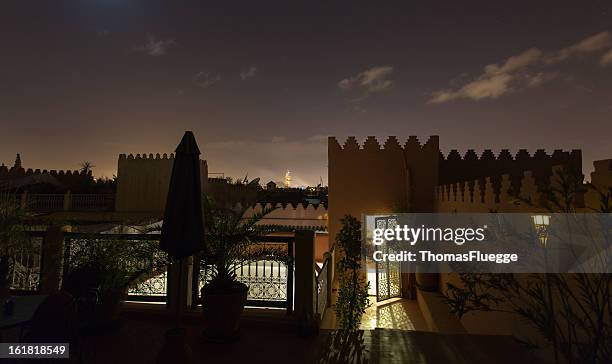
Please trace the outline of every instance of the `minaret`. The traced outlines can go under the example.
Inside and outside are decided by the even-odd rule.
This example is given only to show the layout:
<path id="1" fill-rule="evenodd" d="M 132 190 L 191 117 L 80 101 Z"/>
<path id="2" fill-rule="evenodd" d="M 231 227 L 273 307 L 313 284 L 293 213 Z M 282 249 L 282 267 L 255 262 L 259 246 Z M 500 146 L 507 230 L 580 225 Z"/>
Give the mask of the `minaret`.
<path id="1" fill-rule="evenodd" d="M 16 160 L 15 160 L 13 168 L 16 170 L 18 170 L 22 169 L 22 164 L 19 152 L 16 156 Z"/>
<path id="2" fill-rule="evenodd" d="M 285 175 L 284 181 L 284 185 L 286 188 L 290 188 L 291 186 L 291 184 L 292 178 L 289 170 L 288 169 Z"/>

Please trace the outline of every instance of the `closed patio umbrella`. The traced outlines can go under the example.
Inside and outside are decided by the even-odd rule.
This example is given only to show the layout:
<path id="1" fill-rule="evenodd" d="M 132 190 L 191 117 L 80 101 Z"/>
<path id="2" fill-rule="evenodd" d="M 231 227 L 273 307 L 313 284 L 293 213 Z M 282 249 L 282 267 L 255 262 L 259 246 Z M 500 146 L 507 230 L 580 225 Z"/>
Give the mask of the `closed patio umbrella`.
<path id="1" fill-rule="evenodd" d="M 174 260 L 178 260 L 179 268 L 179 275 L 176 302 L 176 317 L 178 326 L 180 311 L 180 293 L 183 259 L 197 252 L 202 248 L 204 233 L 201 200 L 200 152 L 192 132 L 187 130 L 175 151 L 175 156 L 165 209 L 160 244 L 160 249 L 166 252 Z"/>

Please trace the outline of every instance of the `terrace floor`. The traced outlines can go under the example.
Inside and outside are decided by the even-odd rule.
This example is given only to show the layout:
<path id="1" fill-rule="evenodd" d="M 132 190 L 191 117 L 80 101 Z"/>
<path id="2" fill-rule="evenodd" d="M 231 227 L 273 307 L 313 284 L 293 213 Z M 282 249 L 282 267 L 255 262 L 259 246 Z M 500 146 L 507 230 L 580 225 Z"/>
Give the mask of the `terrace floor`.
<path id="1" fill-rule="evenodd" d="M 186 340 L 192 351 L 193 363 L 247 363 L 251 364 L 268 363 L 373 363 L 514 363 L 521 362 L 536 363 L 537 361 L 527 353 L 510 336 L 466 335 L 439 334 L 430 332 L 383 329 L 363 330 L 348 338 L 342 337 L 330 330 L 321 330 L 318 335 L 307 338 L 298 337 L 295 326 L 286 322 L 282 324 L 267 322 L 245 321 L 242 328 L 240 339 L 232 343 L 220 343 L 208 342 L 203 338 L 201 324 L 194 322 L 184 324 L 186 331 Z M 117 330 L 101 335 L 82 338 L 81 363 L 158 363 L 157 359 L 164 343 L 164 333 L 173 326 L 172 321 L 131 317 L 125 318 Z M 171 364 L 183 364 L 177 357 Z"/>
<path id="2" fill-rule="evenodd" d="M 201 324 L 193 323 L 184 325 L 186 332 L 186 340 L 192 351 L 193 363 L 245 363 L 254 364 L 290 362 L 295 363 L 314 363 L 320 347 L 326 342 L 328 333 L 322 333 L 318 336 L 307 339 L 299 338 L 294 327 L 286 327 L 274 325 L 268 327 L 262 324 L 243 325 L 239 340 L 232 343 L 215 343 L 206 341 L 203 337 Z M 117 331 L 103 335 L 82 338 L 82 362 L 87 364 L 126 363 L 157 363 L 157 359 L 164 343 L 164 335 L 167 330 L 173 327 L 173 323 L 138 319 L 126 319 Z M 177 358 L 171 364 L 182 364 L 181 358 Z"/>
<path id="3" fill-rule="evenodd" d="M 357 363 L 419 363 L 536 363 L 537 361 L 522 349 L 511 337 L 503 336 L 473 335 L 447 335 L 428 332 L 381 329 L 359 331 L 357 335 L 347 340 L 339 340 L 336 334 L 328 330 L 322 330 L 319 335 L 306 339 L 298 336 L 294 328 L 263 327 L 247 326 L 242 329 L 241 338 L 233 343 L 213 343 L 203 340 L 200 325 L 187 325 L 187 341 L 191 347 L 194 363 L 254 363 L 340 363 L 344 364 Z M 82 362 L 94 364 L 101 363 L 155 363 L 163 344 L 164 331 L 173 325 L 137 320 L 129 320 L 114 334 L 85 338 L 83 342 Z M 178 364 L 182 361 L 176 359 L 172 364 Z"/>
<path id="4" fill-rule="evenodd" d="M 379 328 L 386 329 L 412 330 L 423 331 L 430 331 L 416 300 L 397 298 L 392 299 L 381 302 L 376 302 L 376 297 L 370 295 L 369 300 L 369 304 L 362 318 L 360 328 L 362 330 L 371 330 Z M 335 313 L 333 308 L 328 308 L 321 324 L 321 329 L 334 329 L 337 327 Z"/>
<path id="5" fill-rule="evenodd" d="M 335 333 L 329 333 L 327 337 L 328 342 L 323 345 L 319 363 L 357 364 L 366 363 L 372 364 L 401 363 L 427 364 L 432 363 L 457 363 L 461 364 L 486 363 L 510 364 L 523 363 L 540 363 L 536 357 L 527 352 L 511 336 L 452 334 L 444 334 L 429 332 L 382 329 L 370 330 L 360 331 L 348 338 Z"/>

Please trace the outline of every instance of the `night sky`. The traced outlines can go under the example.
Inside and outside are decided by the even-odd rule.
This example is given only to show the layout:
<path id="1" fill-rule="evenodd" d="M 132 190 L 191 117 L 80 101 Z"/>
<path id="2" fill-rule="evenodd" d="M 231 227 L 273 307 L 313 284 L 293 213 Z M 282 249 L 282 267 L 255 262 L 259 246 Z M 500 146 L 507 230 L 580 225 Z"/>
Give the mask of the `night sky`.
<path id="1" fill-rule="evenodd" d="M 184 130 L 194 130 L 211 172 L 223 172 L 230 176 L 281 180 L 286 170 L 291 170 L 296 184 L 318 184 L 320 176 L 326 182 L 326 135 L 367 137 L 418 135 L 422 141 L 437 133 L 442 149 L 511 149 L 583 149 L 584 171 L 589 173 L 593 159 L 612 158 L 612 2 L 608 1 L 468 1 L 372 2 L 311 2 L 220 1 L 212 2 L 100 0 L 64 2 L 2 1 L 0 12 L 0 161 L 10 166 L 19 151 L 25 168 L 75 169 L 85 160 L 93 162 L 96 176 L 113 176 L 119 153 L 161 153 L 173 151 Z"/>

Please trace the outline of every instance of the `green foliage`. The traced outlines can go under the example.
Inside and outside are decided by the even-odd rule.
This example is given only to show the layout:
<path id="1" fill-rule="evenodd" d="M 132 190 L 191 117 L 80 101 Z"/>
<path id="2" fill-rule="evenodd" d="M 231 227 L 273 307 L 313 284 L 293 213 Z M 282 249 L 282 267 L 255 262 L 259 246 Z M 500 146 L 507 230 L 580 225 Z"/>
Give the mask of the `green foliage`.
<path id="1" fill-rule="evenodd" d="M 504 312 L 516 315 L 523 319 L 533 327 L 546 339 L 553 343 L 555 351 L 562 355 L 567 363 L 612 363 L 612 274 L 528 274 L 523 275 L 482 273 L 478 274 L 460 273 L 460 286 L 448 283 L 444 299 L 453 313 L 460 317 L 470 312 L 480 311 L 485 312 L 489 311 Z M 531 206 L 553 212 L 572 213 L 576 211 L 575 206 L 576 196 L 584 192 L 583 176 L 575 170 L 564 168 L 556 171 L 553 178 L 556 182 L 549 186 L 541 186 L 540 191 L 543 196 L 541 201 L 529 201 L 516 197 Z M 611 212 L 612 188 L 607 191 L 599 191 L 593 186 L 587 183 L 586 188 L 594 189 L 600 197 L 599 209 L 591 208 L 598 212 L 607 213 Z"/>
<path id="2" fill-rule="evenodd" d="M 368 292 L 369 284 L 366 280 L 361 271 L 362 256 L 361 255 L 361 223 L 351 215 L 345 215 L 341 221 L 343 226 L 336 238 L 336 243 L 339 247 L 342 258 L 338 263 L 339 281 L 339 287 L 338 298 L 335 307 L 336 315 L 341 329 L 348 330 L 358 330 L 361 321 L 361 317 L 365 311 L 368 303 Z"/>
<path id="3" fill-rule="evenodd" d="M 257 246 L 256 238 L 266 235 L 268 230 L 255 225 L 275 208 L 265 208 L 261 211 L 248 217 L 244 217 L 247 207 L 237 210 L 218 206 L 211 197 L 205 195 L 202 199 L 205 224 L 205 244 L 202 254 L 205 264 L 212 267 L 212 277 L 206 288 L 219 291 L 230 290 L 238 285 L 235 271 L 241 266 L 257 260 L 264 259 L 283 262 L 288 262 L 287 252 L 277 247 Z"/>
<path id="4" fill-rule="evenodd" d="M 33 249 L 33 245 L 28 236 L 26 221 L 29 216 L 29 214 L 21 209 L 20 203 L 17 195 L 10 193 L 0 193 L 0 286 L 6 286 L 8 278 L 13 267 L 13 257 L 20 253 L 27 253 Z"/>
<path id="5" fill-rule="evenodd" d="M 612 324 L 609 319 L 612 315 L 612 274 L 574 274 L 570 275 L 554 274 L 532 274 L 520 276 L 509 274 L 471 274 L 463 273 L 459 275 L 462 285 L 458 286 L 448 283 L 444 301 L 450 306 L 452 312 L 461 317 L 470 312 L 477 311 L 490 311 L 511 313 L 521 317 L 539 332 L 542 336 L 550 341 L 557 340 L 559 351 L 569 363 L 604 363 L 612 362 Z M 548 287 L 553 294 L 554 308 L 548 297 Z"/>
<path id="6" fill-rule="evenodd" d="M 122 292 L 151 277 L 164 271 L 169 261 L 164 252 L 160 251 L 156 240 L 143 240 L 133 241 L 106 239 L 102 239 L 95 237 L 73 239 L 70 243 L 67 274 L 81 274 L 83 285 L 92 288 L 98 288 L 103 296 L 107 293 Z"/>
<path id="7" fill-rule="evenodd" d="M 21 209 L 20 204 L 18 200 L 18 196 L 14 194 L 0 193 L 0 256 L 4 257 L 13 255 L 18 251 L 24 248 L 29 241 L 26 231 L 26 226 L 25 221 L 29 215 Z"/>

